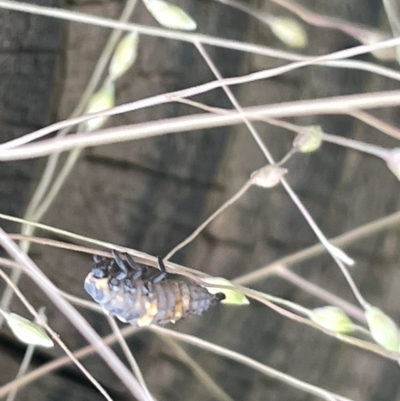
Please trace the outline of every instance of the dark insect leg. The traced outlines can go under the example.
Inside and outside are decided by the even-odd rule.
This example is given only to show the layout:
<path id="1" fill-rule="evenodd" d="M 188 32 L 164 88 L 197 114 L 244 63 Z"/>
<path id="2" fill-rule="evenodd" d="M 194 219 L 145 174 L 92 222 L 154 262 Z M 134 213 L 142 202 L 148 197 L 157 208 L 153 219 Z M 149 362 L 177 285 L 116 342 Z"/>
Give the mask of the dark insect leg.
<path id="1" fill-rule="evenodd" d="M 121 271 L 116 277 L 116 279 L 121 280 L 127 277 L 128 273 L 128 270 L 126 265 L 124 261 L 121 257 L 122 254 L 114 250 L 112 250 L 112 252 L 114 259 Z"/>
<path id="2" fill-rule="evenodd" d="M 92 273 L 95 278 L 103 278 L 106 276 L 108 268 L 109 261 L 106 261 L 106 259 L 98 255 L 93 255 L 94 264 L 94 268 L 92 269 Z"/>
<path id="3" fill-rule="evenodd" d="M 161 257 L 158 257 L 158 261 L 160 269 L 161 270 L 156 270 L 155 272 L 150 274 L 147 278 L 148 281 L 154 284 L 158 283 L 164 279 L 167 275 L 167 272 L 165 266 Z"/>
<path id="4" fill-rule="evenodd" d="M 162 258 L 159 256 L 157 256 L 159 267 L 162 272 L 167 273 L 167 271 Z"/>
<path id="5" fill-rule="evenodd" d="M 135 273 L 131 274 L 130 273 L 130 277 L 135 280 L 141 277 L 144 269 L 139 264 L 134 261 L 132 257 L 128 254 L 126 254 L 126 258 L 129 266 L 133 271 Z"/>
<path id="6" fill-rule="evenodd" d="M 96 264 L 101 262 L 102 261 L 102 257 L 99 255 L 93 255 L 93 259 Z"/>

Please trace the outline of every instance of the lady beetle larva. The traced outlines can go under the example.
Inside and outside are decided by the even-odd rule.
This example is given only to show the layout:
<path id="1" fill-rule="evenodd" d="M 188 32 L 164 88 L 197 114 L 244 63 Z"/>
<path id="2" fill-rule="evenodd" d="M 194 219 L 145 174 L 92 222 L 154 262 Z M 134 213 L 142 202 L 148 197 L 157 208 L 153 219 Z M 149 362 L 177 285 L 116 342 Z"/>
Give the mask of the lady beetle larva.
<path id="1" fill-rule="evenodd" d="M 159 269 L 136 263 L 129 254 L 113 251 L 113 258 L 107 258 L 94 255 L 94 267 L 85 279 L 84 288 L 93 299 L 102 306 L 103 310 L 108 314 L 116 317 L 123 322 L 127 322 L 137 327 L 143 327 L 152 324 L 162 325 L 175 322 L 184 317 L 192 315 L 200 315 L 212 306 L 225 298 L 223 293 L 212 294 L 204 287 L 193 281 L 184 279 L 179 275 L 168 273 L 161 258 L 158 258 Z"/>

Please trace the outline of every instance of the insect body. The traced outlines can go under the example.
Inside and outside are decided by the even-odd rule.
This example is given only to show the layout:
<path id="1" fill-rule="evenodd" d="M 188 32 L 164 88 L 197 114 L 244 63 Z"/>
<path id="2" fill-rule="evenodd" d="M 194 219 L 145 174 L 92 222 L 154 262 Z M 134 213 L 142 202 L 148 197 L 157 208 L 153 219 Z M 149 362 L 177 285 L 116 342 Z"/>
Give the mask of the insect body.
<path id="1" fill-rule="evenodd" d="M 85 279 L 84 288 L 95 301 L 100 304 L 105 312 L 137 327 L 143 327 L 152 324 L 159 324 L 174 323 L 183 317 L 191 315 L 200 315 L 212 305 L 224 299 L 225 295 L 221 293 L 213 294 L 209 293 L 206 288 L 194 282 L 185 281 L 178 275 L 167 273 L 163 261 L 159 257 L 159 264 L 160 270 L 147 266 L 137 264 L 129 255 L 113 251 L 114 258 L 106 258 L 94 255 L 95 266 Z"/>

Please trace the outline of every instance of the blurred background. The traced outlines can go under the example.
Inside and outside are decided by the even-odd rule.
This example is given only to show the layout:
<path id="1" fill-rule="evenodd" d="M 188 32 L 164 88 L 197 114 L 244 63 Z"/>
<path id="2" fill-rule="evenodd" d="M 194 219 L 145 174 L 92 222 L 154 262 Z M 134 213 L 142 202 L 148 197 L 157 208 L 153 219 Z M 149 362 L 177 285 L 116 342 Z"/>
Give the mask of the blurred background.
<path id="1" fill-rule="evenodd" d="M 72 171 L 40 222 L 68 231 L 154 255 L 166 255 L 245 183 L 252 172 L 267 163 L 244 123 L 83 149 Z M 305 382 L 355 400 L 400 400 L 399 368 L 394 361 L 344 343 L 317 330 L 283 316 L 252 300 L 249 306 L 218 305 L 200 317 L 189 318 L 167 328 L 192 335 L 233 350 Z M 0 9 L 0 139 L 2 143 L 68 117 L 78 102 L 112 31 L 107 28 Z M 239 76 L 288 64 L 290 57 L 323 55 L 361 45 L 359 40 L 340 29 L 329 29 L 327 19 L 352 26 L 395 36 L 397 4 L 370 0 L 302 0 L 293 3 L 324 19 L 325 25 L 309 25 L 287 8 L 274 2 L 250 0 L 239 4 L 249 7 L 248 12 L 214 0 L 174 1 L 196 20 L 198 33 L 280 49 L 282 55 L 268 56 L 207 45 L 203 46 L 224 78 Z M 271 189 L 251 188 L 207 227 L 198 238 L 173 257 L 172 261 L 212 275 L 233 280 L 319 242 L 281 185 Z M 397 212 L 399 203 L 399 181 L 380 159 L 336 144 L 325 143 L 315 153 L 295 155 L 283 166 L 289 170 L 286 178 L 328 239 Z M 152 395 L 158 400 L 309 400 L 320 399 L 242 364 L 183 343 L 182 348 L 220 387 L 222 395 L 210 390 L 171 344 L 150 330 L 142 330 L 127 339 Z M 140 35 L 136 62 L 115 84 L 115 103 L 119 105 L 158 94 L 193 87 L 216 79 L 194 44 L 160 37 Z M 230 87 L 242 107 L 399 89 L 399 82 L 370 71 L 312 65 L 270 78 Z M 395 321 L 399 322 L 399 228 L 394 224 L 342 246 L 357 264 L 349 270 L 365 299 L 386 311 Z M 0 163 L 0 213 L 23 217 L 48 161 L 46 157 Z M 32 243 L 29 254 L 47 276 L 63 291 L 90 300 L 83 288 L 83 280 L 92 267 L 91 255 Z M 17 392 L 16 400 L 96 400 L 104 398 L 72 364 L 42 376 Z M 320 125 L 324 132 L 388 148 L 398 147 L 397 140 L 351 116 L 340 114 L 298 116 L 286 120 L 299 125 Z M 294 262 L 290 269 L 303 279 L 356 305 L 354 296 L 331 256 L 323 254 Z M 25 274 L 19 282 L 19 288 L 36 308 L 45 306 L 49 323 L 73 351 L 88 344 Z M 241 284 L 312 308 L 324 306 L 327 302 L 275 274 L 262 278 L 242 280 Z M 111 117 L 105 125 L 109 127 L 152 121 L 202 112 L 192 106 L 173 102 Z M 0 386 L 14 380 L 26 349 L 3 324 L 0 334 Z M 118 19 L 126 6 L 125 1 L 78 1 L 40 0 L 36 4 Z M 98 356 L 92 355 L 82 362 L 115 400 L 132 400 L 132 396 Z M 282 42 L 265 22 L 272 16 L 287 17 L 299 22 L 308 36 L 308 45 L 296 49 Z M 276 161 L 291 151 L 294 134 L 264 122 L 253 124 Z M 196 96 L 193 100 L 215 108 L 234 108 L 221 88 Z M 59 348 L 36 349 L 30 364 L 30 371 L 63 355 Z M 94 329 L 103 336 L 112 332 L 104 316 L 80 308 Z M 144 25 L 159 26 L 144 5 L 139 0 L 129 20 Z M 400 120 L 399 108 L 375 109 L 372 115 L 398 128 Z M 398 71 L 400 67 L 395 58 L 378 59 L 369 53 L 354 58 Z M 14 296 L 8 310 L 28 316 L 20 301 Z M 20 233 L 20 225 L 2 220 L 1 225 L 9 233 Z M 37 231 L 36 236 L 66 241 L 56 234 Z M 387 4 L 392 5 L 392 20 L 387 19 Z M 123 361 L 124 357 L 117 346 L 113 347 Z M 60 155 L 63 163 L 69 153 Z"/>

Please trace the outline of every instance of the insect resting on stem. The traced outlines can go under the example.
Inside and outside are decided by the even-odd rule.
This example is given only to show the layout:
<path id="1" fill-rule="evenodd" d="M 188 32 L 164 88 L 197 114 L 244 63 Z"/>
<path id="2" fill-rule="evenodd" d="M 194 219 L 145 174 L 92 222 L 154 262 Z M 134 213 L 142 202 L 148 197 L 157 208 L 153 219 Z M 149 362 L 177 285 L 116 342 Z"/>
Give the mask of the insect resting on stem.
<path id="1" fill-rule="evenodd" d="M 120 320 L 131 324 L 137 327 L 144 327 L 152 324 L 163 325 L 169 323 L 174 323 L 184 317 L 192 315 L 200 315 L 212 306 L 225 298 L 223 293 L 212 294 L 204 287 L 179 275 L 168 273 L 163 262 L 162 258 L 158 257 L 159 269 L 139 264 L 128 254 L 112 250 L 113 258 L 102 257 L 94 255 L 94 267 L 85 279 L 84 287 L 93 300 L 102 306 L 103 310 L 108 314 L 116 317 Z"/>

